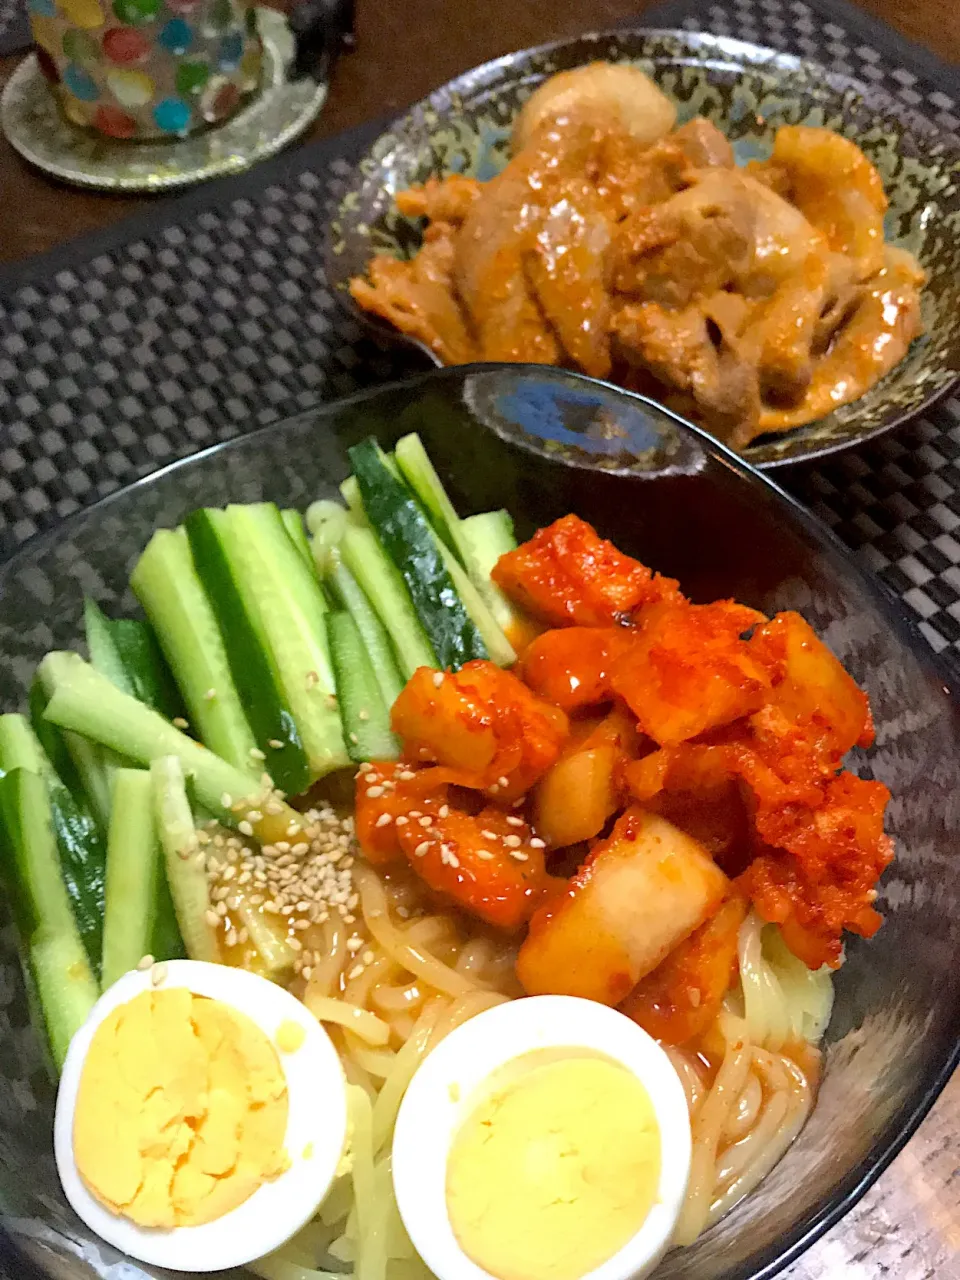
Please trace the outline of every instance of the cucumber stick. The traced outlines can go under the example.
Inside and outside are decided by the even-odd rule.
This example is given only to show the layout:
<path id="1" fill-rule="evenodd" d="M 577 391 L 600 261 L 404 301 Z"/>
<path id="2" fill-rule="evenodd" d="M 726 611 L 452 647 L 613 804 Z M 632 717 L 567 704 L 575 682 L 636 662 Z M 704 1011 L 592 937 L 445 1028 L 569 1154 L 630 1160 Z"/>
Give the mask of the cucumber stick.
<path id="1" fill-rule="evenodd" d="M 327 621 L 331 652 L 336 675 L 340 712 L 348 751 L 353 761 L 396 759 L 399 755 L 399 742 L 391 730 L 389 709 L 383 699 L 371 660 L 357 625 L 349 612 L 337 610 L 330 613 Z"/>
<path id="2" fill-rule="evenodd" d="M 404 682 L 400 674 L 390 636 L 369 600 L 354 576 L 342 561 L 337 550 L 329 560 L 325 581 L 331 593 L 352 618 L 359 632 L 385 705 L 389 711 L 402 690 Z"/>
<path id="3" fill-rule="evenodd" d="M 54 762 L 54 766 L 61 778 L 72 778 L 72 785 L 67 784 L 77 797 L 83 797 L 90 808 L 102 832 L 106 832 L 110 814 L 110 778 L 116 762 L 96 744 L 75 733 L 65 731 L 58 735 L 59 743 L 46 739 L 38 727 L 44 720 L 45 708 L 53 691 L 48 671 L 41 662 L 31 691 L 30 702 L 31 718 L 37 727 L 36 731 Z M 61 769 L 58 757 L 64 753 L 69 757 L 70 769 Z"/>
<path id="4" fill-rule="evenodd" d="M 312 572 L 314 563 L 312 554 L 305 530 L 303 519 L 299 511 L 292 509 L 285 509 L 280 511 L 281 520 L 290 539 Z"/>
<path id="5" fill-rule="evenodd" d="M 47 654 L 40 666 L 54 690 L 45 714 L 53 723 L 115 750 L 141 766 L 149 766 L 158 756 L 177 755 L 186 777 L 192 776 L 196 795 L 201 806 L 234 828 L 247 814 L 246 802 L 256 806 L 263 801 L 263 784 L 251 773 L 237 768 L 174 727 L 163 716 L 121 692 L 75 653 L 55 652 Z M 289 806 L 279 801 L 253 823 L 257 837 L 266 843 L 289 838 L 287 828 L 302 826 L 302 816 Z"/>
<path id="6" fill-rule="evenodd" d="M 164 860 L 166 876 L 178 923 L 188 956 L 192 959 L 217 963 L 222 962 L 219 940 L 220 929 L 210 923 L 208 916 L 211 906 L 204 854 L 200 845 L 187 793 L 182 767 L 177 756 L 165 756 L 154 760 L 150 767 L 155 822 Z"/>
<path id="7" fill-rule="evenodd" d="M 110 621 L 94 600 L 85 597 L 83 610 L 85 634 L 91 664 L 124 692 L 136 696 L 135 690 L 115 644 L 111 630 Z"/>
<path id="8" fill-rule="evenodd" d="M 394 458 L 401 474 L 421 503 L 435 531 L 451 550 L 455 552 L 465 567 L 467 563 L 460 546 L 458 534 L 461 521 L 442 484 L 434 466 L 417 434 L 413 433 L 398 440 L 394 450 Z"/>
<path id="9" fill-rule="evenodd" d="M 502 630 L 511 627 L 517 619 L 513 606 L 491 577 L 492 568 L 500 554 L 515 547 L 512 522 L 506 512 L 490 513 L 496 519 L 505 516 L 509 526 L 510 545 L 504 547 L 492 561 L 477 544 L 477 538 L 466 533 L 467 522 L 459 517 L 418 435 L 410 434 L 400 439 L 395 446 L 395 458 L 402 475 L 424 507 L 440 539 L 455 553 L 483 601 L 495 625 Z M 485 639 L 490 642 L 484 629 Z"/>
<path id="10" fill-rule="evenodd" d="M 197 575 L 186 532 L 179 530 L 158 530 L 150 540 L 131 576 L 131 585 L 152 626 L 186 703 L 188 718 L 210 750 L 240 769 L 248 768 L 256 743 L 234 683 L 214 612 Z"/>
<path id="11" fill-rule="evenodd" d="M 99 973 L 101 955 L 104 894 L 105 849 L 100 833 L 92 814 L 81 798 L 77 800 L 62 782 L 25 717 L 11 714 L 0 716 L 0 769 L 4 774 L 20 767 L 36 774 L 44 781 L 58 848 L 62 876 L 76 924 L 94 972 Z"/>
<path id="12" fill-rule="evenodd" d="M 386 462 L 382 451 L 372 437 L 348 451 L 359 487 L 365 513 L 379 541 L 400 572 L 412 602 L 442 668 L 456 670 L 472 659 L 489 659 L 490 653 L 476 624 L 458 595 L 435 535 L 419 503 Z"/>
<path id="13" fill-rule="evenodd" d="M 234 683 L 260 750 L 269 758 L 271 776 L 280 788 L 295 795 L 307 789 L 310 779 L 308 763 L 294 717 L 284 693 L 282 682 L 268 645 L 257 595 L 256 567 L 243 557 L 231 534 L 229 517 L 225 511 L 204 509 L 194 511 L 184 523 L 198 577 L 217 617 L 224 649 Z"/>
<path id="14" fill-rule="evenodd" d="M 23 950 L 56 1067 L 62 1066 L 71 1038 L 88 1016 L 99 995 L 99 988 L 80 937 L 63 880 L 45 784 L 41 776 L 24 769 L 15 769 L 0 779 L 0 873 L 22 942 Z"/>
<path id="15" fill-rule="evenodd" d="M 469 517 L 461 521 L 459 531 L 465 562 L 474 583 L 485 582 L 489 589 L 478 588 L 498 625 L 508 636 L 519 626 L 524 627 L 524 618 L 508 598 L 492 580 L 493 569 L 501 556 L 517 547 L 512 516 L 503 509 Z"/>
<path id="16" fill-rule="evenodd" d="M 175 958 L 182 950 L 172 913 L 154 817 L 151 777 L 147 770 L 121 768 L 114 773 L 111 818 L 108 837 L 102 971 L 104 988 L 109 987 L 148 954 L 159 960 Z"/>
<path id="17" fill-rule="evenodd" d="M 122 618 L 110 620 L 110 634 L 132 689 L 133 695 L 171 720 L 176 717 L 186 717 L 186 708 L 151 626 L 140 620 Z"/>
<path id="18" fill-rule="evenodd" d="M 399 571 L 384 551 L 370 527 L 348 526 L 339 547 L 342 559 L 377 612 L 393 643 L 402 676 L 407 680 L 419 666 L 439 667 L 438 659 L 422 626 Z"/>
<path id="19" fill-rule="evenodd" d="M 278 509 L 271 503 L 230 506 L 225 512 L 230 546 L 251 613 L 257 618 L 263 644 L 272 660 L 305 749 L 313 780 L 347 764 L 348 759 L 343 741 L 326 632 L 327 604 L 312 566 L 303 559 L 286 531 Z M 272 768 L 272 756 L 268 754 L 268 768 Z"/>

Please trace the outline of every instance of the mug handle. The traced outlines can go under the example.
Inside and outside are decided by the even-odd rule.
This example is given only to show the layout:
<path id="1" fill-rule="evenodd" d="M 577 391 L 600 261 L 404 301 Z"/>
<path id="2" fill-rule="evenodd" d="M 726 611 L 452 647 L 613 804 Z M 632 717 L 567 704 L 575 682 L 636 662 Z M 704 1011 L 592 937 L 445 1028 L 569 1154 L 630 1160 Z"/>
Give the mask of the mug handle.
<path id="1" fill-rule="evenodd" d="M 355 0 L 300 0 L 290 11 L 288 21 L 295 40 L 295 54 L 291 75 L 296 79 L 309 75 L 319 82 L 326 77 L 336 58 L 342 50 L 352 50 L 355 46 Z"/>

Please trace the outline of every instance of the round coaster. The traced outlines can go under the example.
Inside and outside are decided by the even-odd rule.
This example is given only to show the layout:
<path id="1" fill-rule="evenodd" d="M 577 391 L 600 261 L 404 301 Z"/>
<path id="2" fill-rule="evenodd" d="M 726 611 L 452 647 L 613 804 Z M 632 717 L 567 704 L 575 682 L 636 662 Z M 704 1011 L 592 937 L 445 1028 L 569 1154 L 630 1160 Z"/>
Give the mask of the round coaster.
<path id="1" fill-rule="evenodd" d="M 159 192 L 243 170 L 283 149 L 316 118 L 327 96 L 327 85 L 306 77 L 296 80 L 287 78 L 294 58 L 294 39 L 282 14 L 260 7 L 256 13 L 263 46 L 261 84 L 254 96 L 227 122 L 183 139 L 136 142 L 115 141 L 65 121 L 39 67 L 36 54 L 29 55 L 14 72 L 0 99 L 0 126 L 13 147 L 32 164 L 56 178 L 72 184 L 112 191 Z"/>

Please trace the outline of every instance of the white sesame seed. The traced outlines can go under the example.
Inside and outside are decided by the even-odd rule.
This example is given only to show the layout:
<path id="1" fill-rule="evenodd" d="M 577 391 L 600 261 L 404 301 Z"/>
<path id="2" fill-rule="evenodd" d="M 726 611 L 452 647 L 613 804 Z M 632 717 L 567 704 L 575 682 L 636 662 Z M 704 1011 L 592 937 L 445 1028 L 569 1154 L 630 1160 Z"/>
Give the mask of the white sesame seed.
<path id="1" fill-rule="evenodd" d="M 444 819 L 448 817 L 450 812 L 449 807 L 446 803 L 440 807 L 438 813 L 440 818 Z"/>
<path id="2" fill-rule="evenodd" d="M 215 699 L 217 695 L 216 689 L 211 687 L 207 689 L 204 695 L 204 700 L 211 701 Z"/>
<path id="3" fill-rule="evenodd" d="M 268 739 L 268 745 L 271 749 L 278 750 L 283 748 L 284 744 L 283 742 L 277 739 Z"/>
<path id="4" fill-rule="evenodd" d="M 409 816 L 412 818 L 419 818 L 423 816 L 421 811 L 412 809 L 409 812 Z"/>
<path id="5" fill-rule="evenodd" d="M 303 946 L 302 942 L 298 939 L 294 937 L 287 937 L 287 943 L 294 951 L 299 952 L 302 950 Z"/>
<path id="6" fill-rule="evenodd" d="M 205 919 L 208 925 L 214 928 L 219 927 L 220 917 L 214 909 L 208 909 L 205 913 Z"/>
<path id="7" fill-rule="evenodd" d="M 151 983 L 153 987 L 159 987 L 165 980 L 168 972 L 166 963 L 162 962 L 153 965 L 150 973 Z"/>
<path id="8" fill-rule="evenodd" d="M 361 964 L 357 964 L 347 973 L 348 980 L 352 980 L 361 976 L 364 971 L 364 966 Z"/>
<path id="9" fill-rule="evenodd" d="M 346 950 L 352 955 L 358 951 L 363 947 L 364 943 L 362 938 L 358 936 L 353 936 L 346 941 Z"/>
<path id="10" fill-rule="evenodd" d="M 228 947 L 235 947 L 238 943 L 238 934 L 236 928 L 232 928 L 227 931 L 225 942 Z"/>
<path id="11" fill-rule="evenodd" d="M 179 716 L 175 716 L 172 721 L 172 724 L 183 731 L 189 727 L 187 720 Z"/>
<path id="12" fill-rule="evenodd" d="M 422 842 L 415 847 L 414 851 L 415 857 L 422 857 L 426 855 L 431 846 L 431 842 L 427 840 Z"/>
<path id="13" fill-rule="evenodd" d="M 408 825 L 409 821 L 408 817 L 404 815 L 400 815 L 395 819 L 397 827 Z"/>
<path id="14" fill-rule="evenodd" d="M 489 829 L 484 829 L 480 832 L 485 839 L 493 840 L 497 840 L 497 834 Z"/>
<path id="15" fill-rule="evenodd" d="M 370 714 L 368 710 L 363 708 L 358 711 L 358 718 L 361 722 L 365 722 L 369 720 Z"/>
<path id="16" fill-rule="evenodd" d="M 507 777 L 503 775 L 497 778 L 498 785 L 502 788 L 507 788 L 509 784 L 509 781 Z"/>
<path id="17" fill-rule="evenodd" d="M 359 741 L 358 735 L 354 732 L 350 732 L 349 737 L 350 742 L 354 745 L 358 745 Z"/>
<path id="18" fill-rule="evenodd" d="M 242 820 L 238 825 L 238 830 L 244 835 L 249 836 L 253 836 L 253 827 L 250 822 L 246 820 Z"/>
<path id="19" fill-rule="evenodd" d="M 224 809 L 231 809 L 233 801 L 231 796 L 226 792 L 221 795 L 221 804 Z"/>
<path id="20" fill-rule="evenodd" d="M 254 747 L 249 750 L 250 757 L 256 760 L 261 761 L 265 760 L 266 757 L 264 752 L 260 748 Z"/>
<path id="21" fill-rule="evenodd" d="M 480 859 L 486 861 L 492 860 L 495 856 L 494 853 L 486 849 L 478 849 L 476 855 Z"/>
<path id="22" fill-rule="evenodd" d="M 376 785 L 367 788 L 366 793 L 367 798 L 375 799 L 381 797 L 384 793 L 384 789 L 382 785 Z"/>
<path id="23" fill-rule="evenodd" d="M 492 794 L 498 793 L 500 789 L 499 785 L 496 783 L 492 783 L 488 788 L 489 793 Z"/>
<path id="24" fill-rule="evenodd" d="M 519 848 L 522 842 L 521 839 L 518 835 L 508 835 L 503 838 L 503 842 L 506 847 L 512 849 Z"/>
<path id="25" fill-rule="evenodd" d="M 145 954 L 138 962 L 136 967 L 138 971 L 142 972 L 151 969 L 154 964 L 154 957 L 150 954 Z"/>
<path id="26" fill-rule="evenodd" d="M 439 689 L 444 684 L 444 673 L 440 671 L 436 671 L 432 677 L 434 686 Z"/>
<path id="27" fill-rule="evenodd" d="M 506 818 L 507 824 L 514 827 L 522 827 L 524 824 L 523 818 L 511 815 Z"/>
<path id="28" fill-rule="evenodd" d="M 419 819 L 419 825 L 424 828 L 430 828 L 433 824 L 433 818 L 428 815 L 425 815 Z"/>
<path id="29" fill-rule="evenodd" d="M 524 862 L 528 860 L 529 855 L 521 850 L 517 849 L 512 849 L 509 851 L 512 858 L 518 861 Z"/>
<path id="30" fill-rule="evenodd" d="M 392 814 L 385 812 L 378 817 L 374 827 L 381 828 L 390 824 L 393 820 Z"/>
<path id="31" fill-rule="evenodd" d="M 416 776 L 416 772 L 406 769 L 399 772 L 397 776 L 400 781 L 408 781 L 413 780 Z"/>
<path id="32" fill-rule="evenodd" d="M 361 762 L 358 766 L 358 773 L 363 774 L 371 771 L 373 767 L 370 762 Z"/>
<path id="33" fill-rule="evenodd" d="M 539 849 L 546 848 L 546 842 L 537 837 L 533 837 L 528 841 L 530 847 Z"/>

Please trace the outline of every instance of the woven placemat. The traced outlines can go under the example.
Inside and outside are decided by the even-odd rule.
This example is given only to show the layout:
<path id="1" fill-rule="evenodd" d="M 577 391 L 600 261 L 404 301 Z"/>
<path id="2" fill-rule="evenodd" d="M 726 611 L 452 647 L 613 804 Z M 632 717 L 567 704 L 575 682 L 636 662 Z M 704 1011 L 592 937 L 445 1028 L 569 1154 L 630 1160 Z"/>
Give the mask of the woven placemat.
<path id="1" fill-rule="evenodd" d="M 0 270 L 0 554 L 83 505 L 178 457 L 328 399 L 423 367 L 416 356 L 377 348 L 342 312 L 324 283 L 321 233 L 354 158 L 378 131 L 375 125 L 300 150 L 241 177 L 210 186 L 38 259 Z M 880 577 L 910 604 L 935 650 L 960 649 L 960 404 L 953 398 L 890 437 L 820 466 L 780 474 L 787 485 L 822 516 Z M 960 75 L 901 39 L 892 31 L 838 0 L 739 0 L 706 8 L 696 0 L 672 0 L 643 14 L 648 24 L 697 27 L 794 51 L 885 89 L 950 133 L 960 133 Z"/>
<path id="2" fill-rule="evenodd" d="M 0 0 L 0 56 L 6 56 L 27 48 L 32 44 L 32 38 L 25 0 Z"/>

